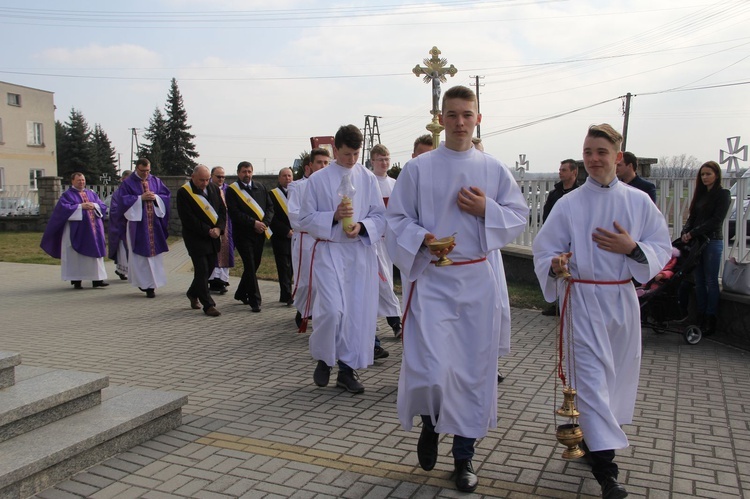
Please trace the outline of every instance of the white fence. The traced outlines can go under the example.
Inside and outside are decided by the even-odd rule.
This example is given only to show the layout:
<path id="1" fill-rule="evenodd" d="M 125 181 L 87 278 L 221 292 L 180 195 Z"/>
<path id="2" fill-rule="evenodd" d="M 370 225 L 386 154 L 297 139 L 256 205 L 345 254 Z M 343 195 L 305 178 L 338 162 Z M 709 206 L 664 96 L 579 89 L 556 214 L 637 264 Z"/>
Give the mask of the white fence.
<path id="1" fill-rule="evenodd" d="M 673 179 L 652 177 L 647 179 L 657 185 L 657 206 L 666 218 L 672 239 L 678 239 L 688 215 L 688 210 L 695 186 L 695 177 Z M 723 179 L 723 185 L 727 188 L 731 188 L 733 195 L 729 214 L 724 223 L 724 258 L 728 257 L 733 241 L 736 241 L 737 248 L 734 253 L 738 260 L 748 256 L 748 233 L 747 229 L 749 212 L 748 197 L 750 193 L 750 178 L 745 177 L 741 183 L 733 179 Z M 551 178 L 547 179 L 519 180 L 519 184 L 530 208 L 530 214 L 526 229 L 514 242 L 522 246 L 530 246 L 542 223 L 542 211 L 548 193 L 560 179 Z M 734 234 L 732 241 L 728 240 L 730 232 Z M 746 200 L 737 204 L 737 200 Z"/>
<path id="2" fill-rule="evenodd" d="M 39 211 L 38 190 L 32 189 L 27 185 L 14 185 L 10 186 L 6 185 L 0 191 L 0 217 L 38 215 Z"/>

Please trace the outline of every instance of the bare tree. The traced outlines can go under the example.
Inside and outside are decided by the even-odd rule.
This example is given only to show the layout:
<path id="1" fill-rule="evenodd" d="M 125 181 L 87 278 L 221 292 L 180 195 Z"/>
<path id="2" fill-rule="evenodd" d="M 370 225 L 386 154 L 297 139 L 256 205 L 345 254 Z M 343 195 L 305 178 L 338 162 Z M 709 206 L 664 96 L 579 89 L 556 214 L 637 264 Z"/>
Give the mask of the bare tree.
<path id="1" fill-rule="evenodd" d="M 667 157 L 667 156 L 660 157 L 658 162 L 652 169 L 651 175 L 654 177 L 669 178 L 683 178 L 693 176 L 700 165 L 699 161 L 695 156 L 684 154 Z"/>

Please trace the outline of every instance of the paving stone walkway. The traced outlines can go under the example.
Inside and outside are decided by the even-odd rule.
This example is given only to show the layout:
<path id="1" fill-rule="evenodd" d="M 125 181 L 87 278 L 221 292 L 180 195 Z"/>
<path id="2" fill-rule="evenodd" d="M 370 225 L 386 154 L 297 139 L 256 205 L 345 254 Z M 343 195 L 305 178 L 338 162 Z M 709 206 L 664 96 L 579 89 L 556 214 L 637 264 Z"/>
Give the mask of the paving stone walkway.
<path id="1" fill-rule="evenodd" d="M 478 443 L 475 464 L 482 483 L 474 495 L 457 493 L 449 477 L 452 467 L 449 438 L 441 438 L 439 463 L 431 473 L 418 467 L 415 449 L 419 430 L 407 433 L 398 426 L 395 404 L 401 348 L 383 319 L 381 338 L 390 356 L 360 373 L 367 392 L 355 396 L 333 386 L 318 388 L 311 382 L 314 365 L 307 350 L 307 335 L 295 333 L 294 310 L 278 302 L 278 285 L 263 281 L 264 310 L 257 315 L 228 295 L 215 297 L 222 316 L 214 319 L 190 308 L 185 293 L 191 279 L 184 249 L 177 245 L 166 260 L 170 283 L 152 301 L 127 283 L 111 279 L 109 288 L 76 290 L 59 279 L 59 267 L 0 263 L 2 318 L 0 350 L 21 352 L 24 365 L 92 371 L 109 375 L 111 384 L 179 391 L 190 395 L 181 427 L 93 467 L 37 495 L 49 499 L 90 497 L 311 498 L 553 497 L 557 498 L 598 497 L 599 487 L 582 462 L 563 460 L 554 436 L 554 319 L 529 310 L 512 310 L 513 354 L 500 362 L 507 379 L 499 387 L 499 427 Z M 626 428 L 632 447 L 617 453 L 622 477 L 632 497 L 743 497 L 750 484 L 750 364 L 747 353 L 705 339 L 690 347 L 676 334 L 657 335 L 647 329 L 643 335 L 643 358 L 635 423 Z"/>

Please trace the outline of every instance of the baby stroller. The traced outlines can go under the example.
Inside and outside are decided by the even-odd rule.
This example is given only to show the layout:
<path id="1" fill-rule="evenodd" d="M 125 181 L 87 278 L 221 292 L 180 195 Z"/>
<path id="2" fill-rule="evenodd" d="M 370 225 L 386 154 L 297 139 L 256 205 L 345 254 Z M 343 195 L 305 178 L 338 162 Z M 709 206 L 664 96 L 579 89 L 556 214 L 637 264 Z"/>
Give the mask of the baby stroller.
<path id="1" fill-rule="evenodd" d="M 704 236 L 693 239 L 688 243 L 683 243 L 680 238 L 671 243 L 680 253 L 674 266 L 672 276 L 657 283 L 653 280 L 643 285 L 643 288 L 650 288 L 639 297 L 639 303 L 641 311 L 641 326 L 650 328 L 657 334 L 668 332 L 682 334 L 685 341 L 691 345 L 697 344 L 702 338 L 702 331 L 698 325 L 681 323 L 688 319 L 683 317 L 678 301 L 678 295 L 679 289 L 686 277 L 690 275 L 697 265 L 699 258 L 709 239 Z"/>

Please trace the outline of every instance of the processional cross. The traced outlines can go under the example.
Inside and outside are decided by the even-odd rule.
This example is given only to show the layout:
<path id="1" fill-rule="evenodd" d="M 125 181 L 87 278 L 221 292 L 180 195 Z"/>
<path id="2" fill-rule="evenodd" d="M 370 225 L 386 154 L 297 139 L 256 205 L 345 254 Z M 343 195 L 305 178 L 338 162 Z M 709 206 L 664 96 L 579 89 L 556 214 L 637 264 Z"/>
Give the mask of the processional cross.
<path id="1" fill-rule="evenodd" d="M 432 84 L 432 108 L 430 112 L 433 116 L 432 120 L 425 128 L 433 134 L 433 148 L 437 148 L 440 138 L 440 134 L 444 128 L 439 124 L 438 117 L 440 113 L 440 97 L 441 93 L 440 82 L 445 83 L 447 80 L 446 75 L 453 77 L 458 71 L 453 64 L 447 67 L 447 59 L 439 57 L 442 52 L 435 46 L 428 52 L 433 56 L 429 59 L 424 59 L 423 62 L 425 66 L 423 67 L 418 64 L 414 67 L 412 71 L 417 77 L 423 76 L 423 82 Z"/>

